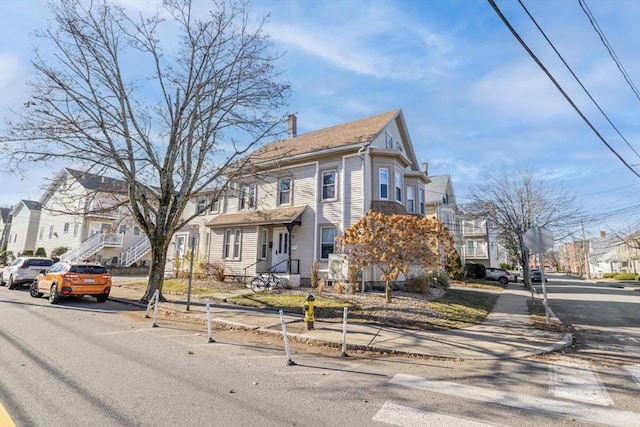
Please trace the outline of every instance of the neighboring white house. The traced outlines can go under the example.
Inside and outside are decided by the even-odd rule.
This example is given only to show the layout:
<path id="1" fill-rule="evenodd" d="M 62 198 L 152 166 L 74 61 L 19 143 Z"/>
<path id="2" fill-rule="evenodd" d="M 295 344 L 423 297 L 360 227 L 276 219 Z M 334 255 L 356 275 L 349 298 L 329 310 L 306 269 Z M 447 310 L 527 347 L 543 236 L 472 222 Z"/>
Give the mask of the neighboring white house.
<path id="1" fill-rule="evenodd" d="M 29 200 L 20 200 L 11 211 L 11 219 L 7 243 L 7 251 L 12 252 L 15 257 L 27 251 L 36 251 L 37 229 L 41 212 L 41 203 Z"/>
<path id="2" fill-rule="evenodd" d="M 0 252 L 2 252 L 5 245 L 8 242 L 10 230 L 11 210 L 10 208 L 0 208 Z"/>
<path id="3" fill-rule="evenodd" d="M 131 216 L 123 203 L 128 203 L 126 186 L 123 181 L 65 167 L 56 176 L 40 199 L 41 211 L 36 229 L 35 246 L 45 248 L 47 255 L 51 255 L 54 249 L 67 248 L 59 258 L 73 260 L 91 260 L 113 266 L 130 266 L 135 262 L 139 264 L 148 264 L 150 249 L 147 238 L 134 223 Z M 126 256 L 136 247 L 143 248 L 133 256 Z"/>
<path id="4" fill-rule="evenodd" d="M 210 262 L 224 263 L 230 274 L 249 276 L 272 269 L 289 275 L 292 282 L 308 283 L 313 262 L 318 261 L 320 271 L 328 271 L 329 254 L 341 252 L 334 239 L 371 210 L 387 213 L 426 215 L 425 188 L 430 179 L 420 169 L 402 112 L 395 110 L 390 112 L 296 136 L 296 117 L 290 117 L 290 138 L 267 144 L 249 155 L 253 173 L 234 180 L 215 202 L 216 191 L 194 198 L 190 211 L 200 210 L 203 214 L 191 224 L 199 223 L 198 253 Z M 189 228 L 175 236 L 174 245 L 176 254 L 188 246 Z M 365 280 L 380 280 L 370 272 L 365 272 Z"/>

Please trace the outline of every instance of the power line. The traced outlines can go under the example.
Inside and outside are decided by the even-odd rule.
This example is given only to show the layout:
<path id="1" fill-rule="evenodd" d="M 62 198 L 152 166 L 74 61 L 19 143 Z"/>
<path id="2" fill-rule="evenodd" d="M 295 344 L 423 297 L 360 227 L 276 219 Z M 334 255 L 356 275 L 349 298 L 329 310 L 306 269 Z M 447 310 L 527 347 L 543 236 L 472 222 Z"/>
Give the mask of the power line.
<path id="1" fill-rule="evenodd" d="M 612 58 L 625 79 L 638 99 L 640 101 L 640 94 L 628 75 L 625 68 L 622 65 L 614 51 L 590 10 L 585 0 L 577 0 L 583 11 L 587 16 L 592 26 L 598 35 L 599 35 L 600 39 L 608 51 L 609 54 Z"/>
<path id="2" fill-rule="evenodd" d="M 581 80 L 577 76 L 559 52 L 535 19 L 526 7 L 521 0 L 518 0 L 519 3 L 534 24 L 557 55 L 568 70 L 597 108 L 622 139 L 623 139 L 629 148 L 640 158 L 640 154 L 635 149 L 623 135 L 610 119 L 583 84 Z"/>
<path id="3" fill-rule="evenodd" d="M 605 139 L 582 112 L 559 84 L 547 69 L 519 35 L 499 9 L 494 0 L 488 0 L 491 6 L 514 36 L 527 52 L 543 71 L 583 120 L 592 130 L 611 152 L 635 175 L 640 179 L 640 173 L 634 170 Z"/>

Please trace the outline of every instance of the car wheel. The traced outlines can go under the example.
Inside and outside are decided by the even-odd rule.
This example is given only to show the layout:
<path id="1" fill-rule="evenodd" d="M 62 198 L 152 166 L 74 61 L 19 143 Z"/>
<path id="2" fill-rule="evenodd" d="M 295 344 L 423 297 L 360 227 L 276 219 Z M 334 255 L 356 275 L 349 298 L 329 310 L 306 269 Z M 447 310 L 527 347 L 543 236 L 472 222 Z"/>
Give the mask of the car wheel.
<path id="1" fill-rule="evenodd" d="M 55 284 L 53 284 L 50 289 L 49 298 L 49 302 L 52 304 L 56 304 L 59 302 L 60 298 L 60 297 L 57 292 L 57 285 Z"/>
<path id="2" fill-rule="evenodd" d="M 507 277 L 500 277 L 498 280 L 501 285 L 508 285 L 509 281 Z"/>
<path id="3" fill-rule="evenodd" d="M 29 289 L 31 297 L 35 298 L 39 298 L 43 296 L 43 293 L 39 292 L 38 283 L 37 279 L 35 280 L 34 280 L 30 286 L 30 289 Z"/>
<path id="4" fill-rule="evenodd" d="M 106 302 L 108 298 L 108 295 L 104 294 L 99 294 L 101 295 L 96 295 L 96 298 L 98 302 Z"/>
<path id="5" fill-rule="evenodd" d="M 13 283 L 13 279 L 12 275 L 10 275 L 7 281 L 7 287 L 12 290 L 16 288 L 16 286 L 14 282 Z"/>

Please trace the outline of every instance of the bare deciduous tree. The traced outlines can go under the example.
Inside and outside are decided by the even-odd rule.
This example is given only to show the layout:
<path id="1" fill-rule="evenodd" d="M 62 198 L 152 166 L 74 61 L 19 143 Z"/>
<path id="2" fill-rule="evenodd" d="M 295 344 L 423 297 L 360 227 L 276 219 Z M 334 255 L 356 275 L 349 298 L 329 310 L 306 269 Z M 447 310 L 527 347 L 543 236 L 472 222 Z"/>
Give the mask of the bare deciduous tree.
<path id="1" fill-rule="evenodd" d="M 214 0 L 207 4 L 185 0 L 165 0 L 154 16 L 132 13 L 109 1 L 62 0 L 50 3 L 55 18 L 54 27 L 36 34 L 53 47 L 49 56 L 36 53 L 34 63 L 37 78 L 31 84 L 32 92 L 17 120 L 0 142 L 14 164 L 49 160 L 56 164 L 72 162 L 90 172 L 122 179 L 127 185 L 128 200 L 126 204 L 137 224 L 150 240 L 152 253 L 149 282 L 143 301 L 162 286 L 167 251 L 173 234 L 194 216 L 185 216 L 185 207 L 193 195 L 207 188 L 223 189 L 235 175 L 248 173 L 241 160 L 248 151 L 264 141 L 276 138 L 287 114 L 281 112 L 290 88 L 275 65 L 279 57 L 263 30 L 264 19 L 252 28 L 248 4 L 241 0 Z M 196 5 L 208 12 L 194 10 Z"/>
<path id="2" fill-rule="evenodd" d="M 574 224 L 578 209 L 573 197 L 560 187 L 527 169 L 510 172 L 505 170 L 498 172 L 489 172 L 482 183 L 472 187 L 469 197 L 472 201 L 468 206 L 469 213 L 488 219 L 492 228 L 500 234 L 501 242 L 517 259 L 524 272 L 525 285 L 530 286 L 528 263 L 529 265 L 529 251 L 524 244 L 524 234 L 533 226 L 545 227 L 556 233 Z"/>

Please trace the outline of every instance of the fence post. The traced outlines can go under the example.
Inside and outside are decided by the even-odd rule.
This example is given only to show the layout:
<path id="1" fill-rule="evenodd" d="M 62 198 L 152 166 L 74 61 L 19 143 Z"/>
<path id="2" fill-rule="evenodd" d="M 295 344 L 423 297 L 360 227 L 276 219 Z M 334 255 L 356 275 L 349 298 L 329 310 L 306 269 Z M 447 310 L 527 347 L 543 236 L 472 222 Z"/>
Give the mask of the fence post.
<path id="1" fill-rule="evenodd" d="M 283 310 L 279 310 L 279 311 L 283 333 L 284 340 L 286 353 L 287 357 L 287 365 L 289 366 L 296 365 L 296 364 L 291 358 L 291 353 L 290 351 L 288 339 L 284 317 Z"/>
<path id="2" fill-rule="evenodd" d="M 346 344 L 347 324 L 347 316 L 348 308 L 344 306 L 343 317 L 343 331 L 342 346 L 342 350 L 341 357 L 346 357 L 350 356 L 346 353 Z"/>
<path id="3" fill-rule="evenodd" d="M 154 327 L 158 327 L 157 322 L 157 318 L 159 302 L 159 290 L 156 289 L 154 296 L 155 303 L 154 304 L 154 309 L 153 324 L 151 325 L 152 329 Z"/>
<path id="4" fill-rule="evenodd" d="M 210 307 L 210 300 L 206 298 L 206 311 L 207 317 L 208 337 L 208 343 L 213 343 L 216 341 L 213 339 L 212 332 L 211 320 Z"/>

